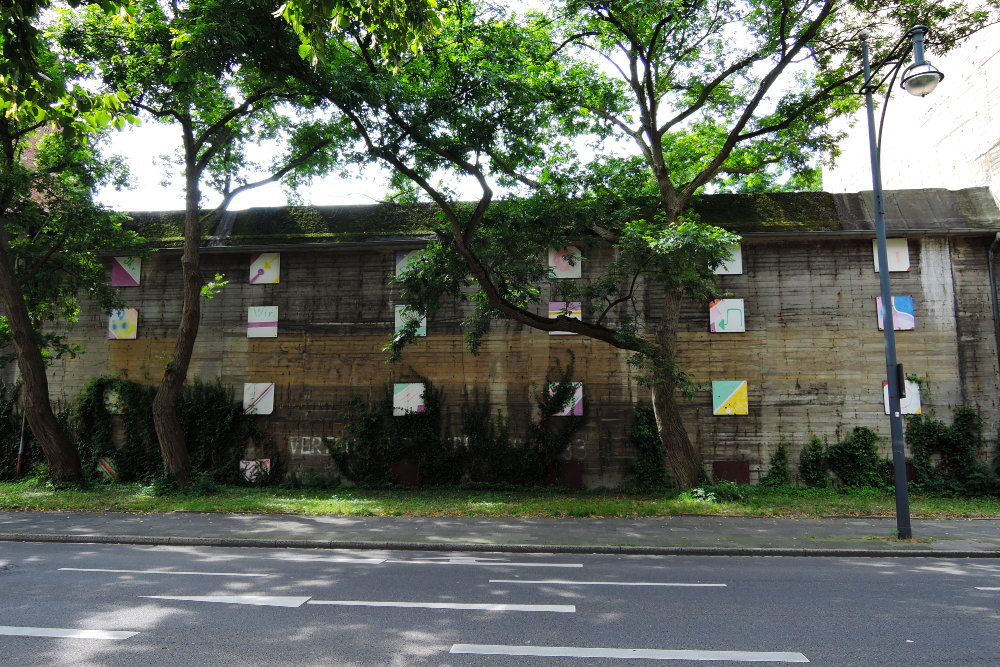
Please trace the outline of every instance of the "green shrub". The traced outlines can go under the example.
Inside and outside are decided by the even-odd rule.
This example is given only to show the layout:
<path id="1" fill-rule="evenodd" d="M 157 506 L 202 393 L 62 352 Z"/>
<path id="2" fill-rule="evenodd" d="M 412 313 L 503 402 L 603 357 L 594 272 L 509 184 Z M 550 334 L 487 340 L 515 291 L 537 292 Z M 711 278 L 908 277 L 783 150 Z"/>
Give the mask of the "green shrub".
<path id="1" fill-rule="evenodd" d="M 6 481 L 15 479 L 17 474 L 17 460 L 21 441 L 23 412 L 17 409 L 17 401 L 18 387 L 6 387 L 0 383 L 0 480 Z M 22 477 L 33 474 L 35 470 L 46 463 L 41 447 L 34 438 L 29 427 L 25 423 L 23 427 L 24 447 L 21 472 Z"/>
<path id="2" fill-rule="evenodd" d="M 913 454 L 912 461 L 917 473 L 916 486 L 922 490 L 933 493 L 970 497 L 1000 494 L 1000 478 L 976 455 L 983 449 L 982 418 L 972 407 L 964 406 L 956 409 L 953 414 L 953 423 L 949 426 L 927 415 L 915 415 L 907 419 L 906 440 L 911 446 Z"/>
<path id="3" fill-rule="evenodd" d="M 634 411 L 634 420 L 628 436 L 628 441 L 634 452 L 634 458 L 627 471 L 620 487 L 622 491 L 633 493 L 645 493 L 664 490 L 671 486 L 665 460 L 665 455 L 659 435 L 652 406 L 644 405 L 636 405 Z"/>
<path id="4" fill-rule="evenodd" d="M 761 479 L 760 484 L 766 487 L 777 487 L 789 485 L 790 476 L 788 466 L 787 450 L 783 441 L 772 456 L 767 474 Z"/>
<path id="5" fill-rule="evenodd" d="M 122 482 L 166 479 L 152 416 L 152 403 L 157 389 L 120 378 L 103 377 L 90 380 L 77 398 L 70 422 L 86 474 L 91 477 L 98 474 L 98 457 L 110 462 Z M 244 415 L 241 403 L 236 401 L 232 388 L 217 382 L 209 384 L 196 380 L 183 386 L 177 404 L 177 415 L 183 431 L 191 468 L 192 480 L 201 477 L 199 484 L 236 484 L 244 481 L 238 465 L 250 443 L 259 451 L 269 451 L 271 460 L 270 481 L 281 477 L 281 460 L 272 444 L 258 426 L 254 416 Z M 114 419 L 105 402 L 105 395 L 116 397 L 114 412 L 121 414 L 122 446 L 116 447 L 112 435 Z M 172 486 L 167 479 L 164 488 Z"/>
<path id="6" fill-rule="evenodd" d="M 826 447 L 817 435 L 813 434 L 808 444 L 801 450 L 799 464 L 799 476 L 806 486 L 812 488 L 826 488 L 829 484 L 829 465 L 827 459 Z"/>
<path id="7" fill-rule="evenodd" d="M 827 452 L 827 458 L 830 468 L 836 475 L 842 485 L 850 487 L 869 487 L 878 488 L 886 486 L 888 475 L 888 462 L 879 455 L 877 444 L 881 439 L 872 429 L 865 427 L 857 427 L 851 436 L 840 442 L 830 446 Z"/>
<path id="8" fill-rule="evenodd" d="M 461 415 L 462 436 L 449 436 L 445 431 L 442 394 L 424 377 L 424 412 L 393 417 L 390 394 L 372 406 L 366 406 L 360 398 L 353 398 L 344 415 L 344 434 L 329 451 L 341 474 L 357 484 L 382 485 L 392 482 L 391 464 L 405 457 L 418 465 L 420 485 L 455 485 L 465 481 L 481 484 L 512 484 L 520 486 L 538 486 L 552 484 L 557 478 L 563 454 L 567 451 L 573 435 L 583 425 L 583 417 L 556 417 L 573 396 L 575 385 L 572 381 L 573 363 L 564 368 L 556 359 L 548 374 L 544 386 L 534 394 L 539 410 L 539 419 L 528 425 L 528 438 L 523 441 L 511 440 L 507 421 L 499 415 L 493 418 L 490 403 L 478 395 L 466 396 Z"/>

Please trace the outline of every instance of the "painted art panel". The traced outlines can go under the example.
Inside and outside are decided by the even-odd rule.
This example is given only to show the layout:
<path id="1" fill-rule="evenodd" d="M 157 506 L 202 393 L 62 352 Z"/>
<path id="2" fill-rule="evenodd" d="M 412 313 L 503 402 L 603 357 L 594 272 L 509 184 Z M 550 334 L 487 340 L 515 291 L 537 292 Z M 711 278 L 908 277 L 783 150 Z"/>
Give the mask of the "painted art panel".
<path id="1" fill-rule="evenodd" d="M 910 271 L 911 267 L 910 262 L 907 239 L 903 238 L 898 238 L 894 239 L 887 239 L 886 247 L 887 251 L 887 258 L 890 272 L 897 272 Z M 877 239 L 873 239 L 873 248 L 874 268 L 875 272 L 879 272 L 878 249 Z"/>
<path id="2" fill-rule="evenodd" d="M 247 334 L 247 338 L 262 338 L 277 337 L 278 317 L 278 306 L 252 306 L 248 307 Z"/>
<path id="3" fill-rule="evenodd" d="M 721 264 L 715 269 L 714 273 L 718 275 L 739 275 L 743 273 L 743 267 L 741 245 L 737 244 L 730 245 L 731 258 Z"/>
<path id="4" fill-rule="evenodd" d="M 416 332 L 416 336 L 423 337 L 427 336 L 426 317 L 419 316 L 418 314 L 408 309 L 408 305 L 395 305 L 395 319 L 394 332 L 399 333 L 408 321 L 418 320 L 418 327 Z"/>
<path id="5" fill-rule="evenodd" d="M 569 404 L 560 411 L 553 414 L 553 416 L 583 416 L 583 382 L 574 382 L 574 394 Z M 550 397 L 555 391 L 557 384 L 549 384 Z"/>
<path id="6" fill-rule="evenodd" d="M 107 339 L 136 339 L 137 335 L 138 313 L 138 309 L 134 308 L 128 308 L 124 309 L 112 310 L 110 314 L 107 335 Z"/>
<path id="7" fill-rule="evenodd" d="M 424 383 L 394 383 L 393 388 L 393 416 L 404 416 L 408 414 L 423 412 L 425 408 L 423 396 L 425 391 Z"/>
<path id="8" fill-rule="evenodd" d="M 921 414 L 920 388 L 918 384 L 909 380 L 905 380 L 905 392 L 906 396 L 900 398 L 901 415 Z M 884 410 L 886 415 L 890 415 L 889 402 L 889 395 L 888 382 L 883 381 L 883 394 Z"/>
<path id="9" fill-rule="evenodd" d="M 549 318 L 553 319 L 562 315 L 582 321 L 582 311 L 581 302 L 567 302 L 549 302 Z M 563 331 L 550 331 L 549 335 L 575 335 L 573 332 Z"/>
<path id="10" fill-rule="evenodd" d="M 743 299 L 721 299 L 710 302 L 710 331 L 719 333 L 745 332 L 745 308 Z"/>
<path id="11" fill-rule="evenodd" d="M 131 287 L 140 285 L 141 275 L 141 258 L 137 257 L 115 257 L 113 260 L 111 278 L 111 285 L 117 287 Z"/>
<path id="12" fill-rule="evenodd" d="M 246 415 L 269 415 L 273 413 L 275 386 L 274 383 L 244 383 L 243 408 Z"/>
<path id="13" fill-rule="evenodd" d="M 892 296 L 891 300 L 893 308 L 892 314 L 894 330 L 911 330 L 915 329 L 915 309 L 913 297 L 907 296 Z M 876 298 L 878 327 L 880 331 L 884 329 L 884 310 L 881 296 Z"/>
<path id="14" fill-rule="evenodd" d="M 739 381 L 712 381 L 713 403 L 713 414 L 723 416 L 748 414 L 748 385 L 746 380 Z"/>
<path id="15" fill-rule="evenodd" d="M 242 460 L 239 462 L 240 470 L 245 480 L 249 482 L 253 482 L 260 479 L 268 477 L 271 469 L 271 460 L 269 459 L 262 459 Z"/>
<path id="16" fill-rule="evenodd" d="M 280 275 L 280 253 L 260 253 L 251 255 L 251 261 L 249 279 L 249 284 L 272 284 L 279 283 Z"/>
<path id="17" fill-rule="evenodd" d="M 397 251 L 395 257 L 395 276 L 398 277 L 409 269 L 409 267 L 423 255 L 424 249 L 416 249 L 407 251 Z"/>
<path id="18" fill-rule="evenodd" d="M 564 279 L 574 279 L 582 277 L 582 258 L 581 251 L 576 247 L 572 245 L 562 249 L 549 249 L 548 255 L 549 275 L 550 278 Z"/>

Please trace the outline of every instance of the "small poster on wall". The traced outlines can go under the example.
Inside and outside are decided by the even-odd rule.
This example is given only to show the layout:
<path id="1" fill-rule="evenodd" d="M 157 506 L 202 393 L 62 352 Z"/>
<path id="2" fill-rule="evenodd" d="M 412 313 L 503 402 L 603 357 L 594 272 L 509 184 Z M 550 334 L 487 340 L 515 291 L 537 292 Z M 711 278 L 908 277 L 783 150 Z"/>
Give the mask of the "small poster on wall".
<path id="1" fill-rule="evenodd" d="M 249 415 L 259 414 L 260 415 L 270 415 L 273 411 L 275 383 L 245 383 L 243 401 L 244 414 Z"/>
<path id="2" fill-rule="evenodd" d="M 550 302 L 548 314 L 550 319 L 554 319 L 560 316 L 566 316 L 578 320 L 582 320 L 582 313 L 581 302 Z M 573 332 L 563 331 L 549 331 L 549 335 L 575 335 Z"/>
<path id="3" fill-rule="evenodd" d="M 393 416 L 404 416 L 408 414 L 424 412 L 425 407 L 423 397 L 425 389 L 423 383 L 394 383 L 393 390 Z"/>
<path id="4" fill-rule="evenodd" d="M 583 382 L 574 382 L 574 393 L 570 401 L 561 411 L 554 413 L 554 416 L 583 416 Z M 553 395 L 558 385 L 556 384 L 549 384 L 549 396 Z"/>
<path id="5" fill-rule="evenodd" d="M 710 302 L 710 331 L 717 333 L 745 332 L 745 315 L 743 299 L 721 299 Z"/>
<path id="6" fill-rule="evenodd" d="M 111 278 L 111 285 L 117 287 L 131 287 L 140 285 L 141 273 L 141 258 L 135 257 L 115 257 L 113 260 Z"/>
<path id="7" fill-rule="evenodd" d="M 138 308 L 126 308 L 124 309 L 112 310 L 110 314 L 107 335 L 107 339 L 136 339 L 137 335 L 138 312 Z"/>
<path id="8" fill-rule="evenodd" d="M 248 338 L 273 337 L 277 337 L 278 321 L 278 306 L 252 306 L 248 308 L 247 335 Z"/>
<path id="9" fill-rule="evenodd" d="M 249 277 L 249 284 L 259 285 L 260 284 L 272 284 L 279 283 L 280 277 L 280 253 L 259 253 L 251 256 L 251 261 Z"/>
<path id="10" fill-rule="evenodd" d="M 746 380 L 739 381 L 712 381 L 713 401 L 713 414 L 721 416 L 742 415 L 748 415 L 748 384 Z"/>
<path id="11" fill-rule="evenodd" d="M 892 312 L 893 326 L 893 330 L 915 330 L 914 301 L 911 296 L 892 296 L 891 300 L 893 308 Z M 878 329 L 883 331 L 884 327 L 884 311 L 881 297 L 876 297 Z"/>
<path id="12" fill-rule="evenodd" d="M 581 252 L 577 247 L 570 245 L 565 248 L 559 249 L 549 249 L 548 255 L 549 277 L 555 279 L 576 279 L 582 277 L 582 257 Z"/>

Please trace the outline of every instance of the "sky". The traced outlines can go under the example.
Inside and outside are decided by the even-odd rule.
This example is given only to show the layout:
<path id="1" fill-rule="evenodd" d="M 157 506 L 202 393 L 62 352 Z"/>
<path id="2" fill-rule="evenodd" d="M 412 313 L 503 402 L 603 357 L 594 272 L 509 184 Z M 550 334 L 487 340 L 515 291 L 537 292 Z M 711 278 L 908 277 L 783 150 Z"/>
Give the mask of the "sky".
<path id="1" fill-rule="evenodd" d="M 160 156 L 173 155 L 179 151 L 182 140 L 179 126 L 146 120 L 142 124 L 111 135 L 104 151 L 108 155 L 121 155 L 126 159 L 135 188 L 117 191 L 110 187 L 102 188 L 97 194 L 97 201 L 114 210 L 131 211 L 184 210 L 183 179 L 177 166 L 164 164 Z M 331 177 L 318 181 L 311 186 L 297 191 L 304 204 L 318 205 L 369 204 L 379 202 L 388 188 L 385 174 L 374 169 L 359 178 L 351 179 Z M 234 198 L 229 207 L 230 211 L 253 207 L 282 206 L 287 204 L 286 196 L 279 184 L 269 184 L 248 191 Z M 202 208 L 214 207 L 222 200 L 219 195 L 206 191 L 202 201 Z M 171 183 L 164 183 L 164 176 L 169 174 Z"/>

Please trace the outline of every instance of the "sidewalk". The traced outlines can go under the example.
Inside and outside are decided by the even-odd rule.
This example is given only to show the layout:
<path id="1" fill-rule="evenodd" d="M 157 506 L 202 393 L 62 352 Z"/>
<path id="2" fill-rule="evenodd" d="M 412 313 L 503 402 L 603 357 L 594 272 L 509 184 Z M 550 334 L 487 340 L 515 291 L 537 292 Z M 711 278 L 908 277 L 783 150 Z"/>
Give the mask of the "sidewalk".
<path id="1" fill-rule="evenodd" d="M 30 512 L 0 512 L 0 541 L 92 543 L 348 549 L 405 549 L 409 550 L 718 555 L 851 556 L 911 556 L 1000 558 L 1000 519 L 970 519 L 913 520 L 914 541 L 904 542 L 891 539 L 897 525 L 894 518 L 830 518 L 824 519 L 687 516 L 638 519 L 540 518 L 509 518 L 317 517 L 294 515 L 244 515 L 180 512 L 154 514 Z"/>

